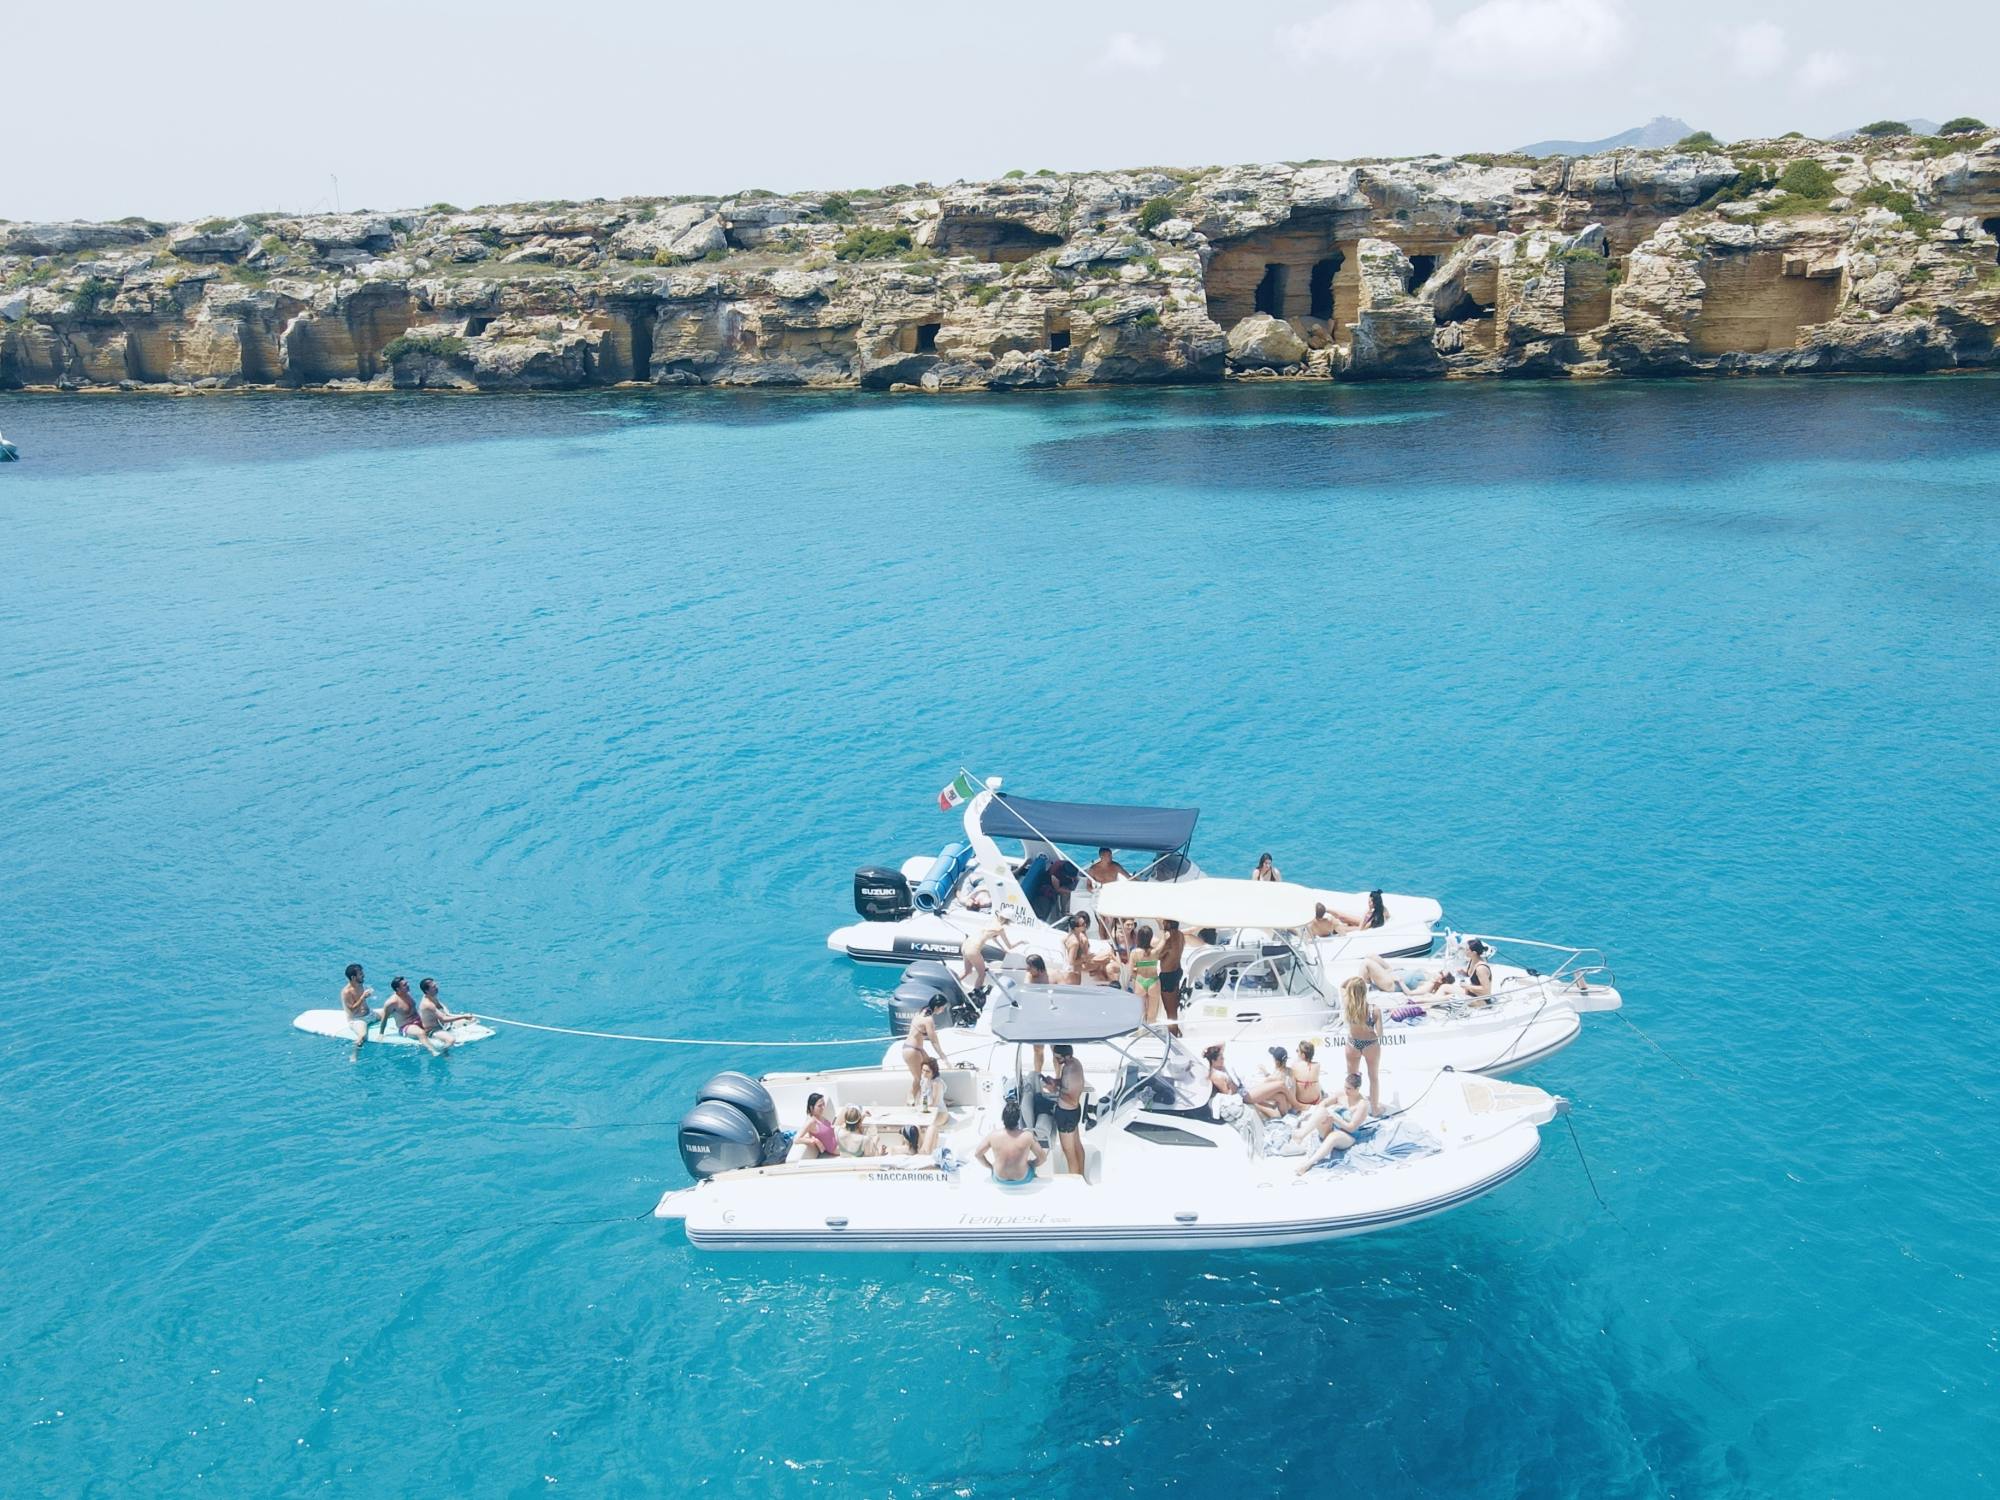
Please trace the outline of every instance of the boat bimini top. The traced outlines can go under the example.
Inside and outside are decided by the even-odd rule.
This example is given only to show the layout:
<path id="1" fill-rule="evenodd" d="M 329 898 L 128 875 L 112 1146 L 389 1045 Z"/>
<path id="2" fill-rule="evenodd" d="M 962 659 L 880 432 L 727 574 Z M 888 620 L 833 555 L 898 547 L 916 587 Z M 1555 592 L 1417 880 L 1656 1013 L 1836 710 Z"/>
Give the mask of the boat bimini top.
<path id="1" fill-rule="evenodd" d="M 993 792 L 981 816 L 980 829 L 990 837 L 1042 842 L 1054 845 L 1098 846 L 1163 854 L 1183 850 L 1191 842 L 1199 810 L 1041 801 Z"/>
<path id="2" fill-rule="evenodd" d="M 1096 1042 L 1126 1035 L 1140 1028 L 1143 1019 L 1142 1002 L 1138 994 L 1109 986 L 1029 985 L 998 976 L 987 1009 L 993 1036 L 1001 1041 L 1032 1044 Z"/>
<path id="3" fill-rule="evenodd" d="M 1206 877 L 1169 884 L 1115 880 L 1100 889 L 1096 909 L 1101 919 L 1171 919 L 1186 928 L 1290 930 L 1305 927 L 1315 919 L 1315 908 L 1325 897 L 1309 888 L 1291 883 L 1212 877 Z"/>

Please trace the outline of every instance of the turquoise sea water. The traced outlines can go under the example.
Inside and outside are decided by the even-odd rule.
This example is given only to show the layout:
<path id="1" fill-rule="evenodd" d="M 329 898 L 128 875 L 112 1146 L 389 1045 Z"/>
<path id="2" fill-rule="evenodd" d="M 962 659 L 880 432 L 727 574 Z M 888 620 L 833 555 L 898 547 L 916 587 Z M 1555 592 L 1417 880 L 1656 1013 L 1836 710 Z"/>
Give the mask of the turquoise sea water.
<path id="1" fill-rule="evenodd" d="M 0 399 L 27 461 L 0 471 L 0 1169 L 0 1491 L 56 1495 L 1024 1494 L 1217 1493 L 1918 1496 L 1991 1492 L 2000 1442 L 2000 1256 L 1992 990 L 2000 850 L 2000 381 L 1213 389 L 969 401 L 711 393 L 553 398 Z M 953 831 L 931 798 L 961 761 L 1033 795 L 1199 804 L 1198 859 L 1239 874 L 1267 847 L 1291 875 L 1437 895 L 1461 925 L 1603 945 L 1647 1037 L 1606 1016 L 1530 1080 L 1569 1095 L 1602 1209 L 1563 1130 L 1523 1179 L 1426 1225 L 1302 1251 L 1096 1259 L 702 1257 L 642 1213 L 680 1176 L 671 1124 L 713 1068 L 821 1064 L 827 1054 L 701 1054 L 511 1031 L 445 1061 L 300 1036 L 290 1016 L 333 999 L 343 964 L 440 978 L 458 1005 L 596 1028 L 740 1038 L 875 1034 L 889 978 L 826 954 L 855 866 L 930 850 Z"/>

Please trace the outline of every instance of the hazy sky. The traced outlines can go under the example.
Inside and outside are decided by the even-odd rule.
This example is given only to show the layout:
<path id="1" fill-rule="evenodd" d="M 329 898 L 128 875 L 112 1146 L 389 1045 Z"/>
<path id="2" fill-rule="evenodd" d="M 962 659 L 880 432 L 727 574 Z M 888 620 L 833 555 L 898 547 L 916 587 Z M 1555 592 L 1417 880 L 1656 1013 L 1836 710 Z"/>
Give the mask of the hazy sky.
<path id="1" fill-rule="evenodd" d="M 685 5 L 639 0 L 350 0 L 332 7 L 216 0 L 0 0 L 0 44 L 6 54 L 0 218 L 183 216 L 327 206 L 368 207 L 936 181 L 1035 170 L 1504 149 L 1547 136 L 1594 138 L 1666 113 L 1723 136 L 1830 131 L 1887 115 L 2000 117 L 2000 4 L 1982 0 L 1321 0 L 1317 3 L 1068 3 L 875 4 L 854 0 Z"/>

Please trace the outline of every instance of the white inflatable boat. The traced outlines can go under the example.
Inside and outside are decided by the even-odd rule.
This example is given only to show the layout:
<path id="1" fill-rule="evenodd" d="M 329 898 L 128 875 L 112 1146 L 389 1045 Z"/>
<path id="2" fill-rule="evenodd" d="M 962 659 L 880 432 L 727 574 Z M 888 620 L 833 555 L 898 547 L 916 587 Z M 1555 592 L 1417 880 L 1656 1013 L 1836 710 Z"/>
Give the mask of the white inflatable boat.
<path id="1" fill-rule="evenodd" d="M 1089 1251 L 1244 1248 L 1320 1241 L 1414 1222 L 1471 1201 L 1521 1173 L 1539 1152 L 1540 1132 L 1567 1104 L 1538 1089 L 1453 1073 L 1396 1076 L 1379 1117 L 1355 1132 L 1354 1144 L 1301 1173 L 1310 1145 L 1294 1143 L 1294 1122 L 1268 1120 L 1212 1091 L 1207 1070 L 1178 1040 L 1140 1023 L 1138 999 L 1121 991 L 1054 986 L 1031 991 L 995 1013 L 984 1051 L 943 1075 L 943 1111 L 908 1109 L 909 1073 L 901 1067 L 713 1079 L 680 1127 L 681 1156 L 696 1181 L 659 1199 L 655 1217 L 681 1220 L 692 1245 L 712 1250 Z M 1070 1171 L 1028 1056 L 1036 1046 L 1073 1044 L 1087 1074 L 1081 1122 L 1082 1172 Z M 827 1096 L 833 1117 L 859 1105 L 888 1153 L 791 1161 L 780 1122 L 800 1126 L 813 1094 Z M 1001 1183 L 974 1155 L 1013 1100 L 1048 1155 L 1026 1183 Z M 920 1129 L 917 1152 L 902 1138 Z"/>
<path id="2" fill-rule="evenodd" d="M 1098 916 L 1104 894 L 1120 886 L 1147 887 L 1147 898 L 1137 903 L 1150 911 L 1157 889 L 1204 878 L 1188 854 L 1198 810 L 1036 801 L 1002 793 L 1000 778 L 992 778 L 963 804 L 962 837 L 946 844 L 939 854 L 905 860 L 900 868 L 863 867 L 854 876 L 854 903 L 861 920 L 834 930 L 827 939 L 829 949 L 862 962 L 902 965 L 924 958 L 958 958 L 967 939 L 1000 924 L 1010 943 L 1054 961 L 1060 955 L 1062 920 L 1078 911 L 1092 917 L 1092 937 L 1101 952 L 1109 936 Z M 1351 934 L 1344 950 L 1355 957 L 1420 955 L 1429 951 L 1443 908 L 1428 898 L 1383 893 L 1380 923 Z M 1098 885 L 1088 871 L 1100 847 L 1128 857 L 1134 877 Z M 1311 898 L 1337 912 L 1368 913 L 1372 892 L 1310 890 Z M 1016 854 L 1002 853 L 1002 838 L 1017 846 Z M 1062 891 L 1062 879 L 1073 878 L 1074 889 Z"/>

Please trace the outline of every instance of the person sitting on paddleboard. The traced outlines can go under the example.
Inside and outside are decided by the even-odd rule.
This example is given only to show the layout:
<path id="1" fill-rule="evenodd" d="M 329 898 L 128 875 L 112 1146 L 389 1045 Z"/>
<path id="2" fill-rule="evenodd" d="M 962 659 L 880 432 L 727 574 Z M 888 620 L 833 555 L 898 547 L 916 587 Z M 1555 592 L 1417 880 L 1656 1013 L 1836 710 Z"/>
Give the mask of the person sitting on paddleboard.
<path id="1" fill-rule="evenodd" d="M 477 1021 L 477 1016 L 470 1013 L 453 1013 L 441 1003 L 437 981 L 427 977 L 420 981 L 419 988 L 421 997 L 418 1003 L 417 1023 L 427 1037 L 434 1036 L 447 1045 L 454 1044 L 454 1039 L 442 1033 L 444 1028 L 455 1023 Z"/>
<path id="2" fill-rule="evenodd" d="M 373 997 L 373 990 L 364 986 L 364 969 L 359 963 L 350 963 L 344 971 L 347 983 L 341 992 L 342 1008 L 350 1024 L 354 1029 L 357 1046 L 364 1044 L 368 1026 L 381 1018 L 367 1003 Z"/>
<path id="3" fill-rule="evenodd" d="M 385 999 L 380 1014 L 380 1033 L 385 1034 L 393 1026 L 399 1034 L 412 1035 L 411 1028 L 417 1026 L 417 1005 L 410 992 L 407 979 L 399 975 L 391 980 L 391 995 Z"/>

